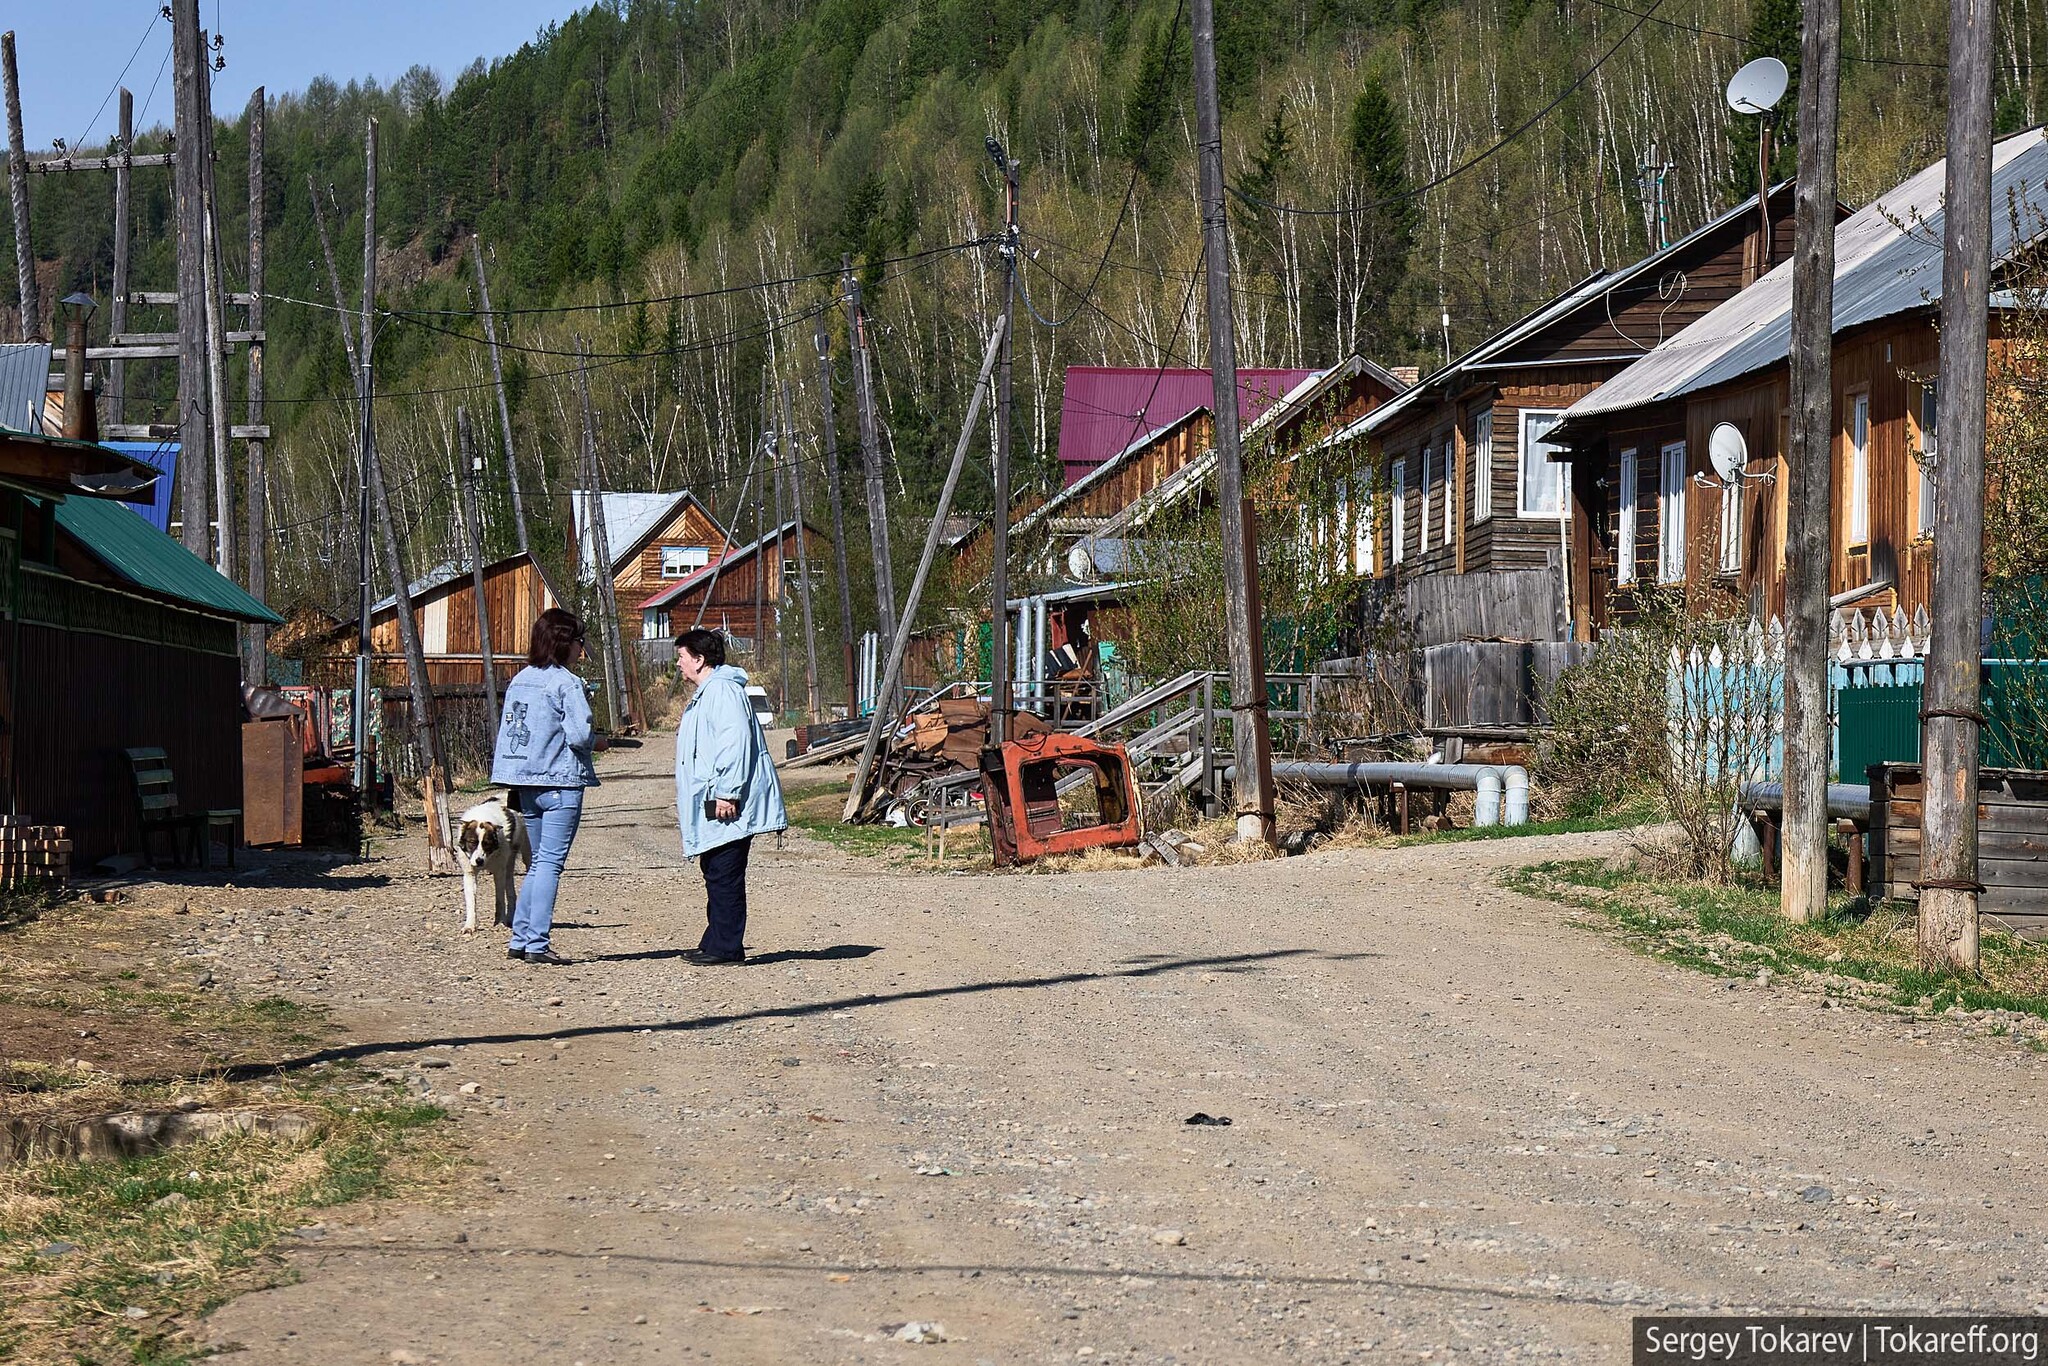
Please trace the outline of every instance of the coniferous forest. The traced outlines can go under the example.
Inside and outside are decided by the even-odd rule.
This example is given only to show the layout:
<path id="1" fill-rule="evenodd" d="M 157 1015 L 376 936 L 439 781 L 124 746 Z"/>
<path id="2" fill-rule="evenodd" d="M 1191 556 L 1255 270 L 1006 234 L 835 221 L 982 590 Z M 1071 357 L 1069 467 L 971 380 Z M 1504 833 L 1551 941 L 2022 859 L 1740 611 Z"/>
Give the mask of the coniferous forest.
<path id="1" fill-rule="evenodd" d="M 792 386 L 809 491 L 816 497 L 822 401 L 814 319 L 828 323 L 849 488 L 855 439 L 837 265 L 853 258 L 873 316 L 874 380 L 896 517 L 909 524 L 930 508 L 1000 296 L 1001 183 L 984 143 L 993 136 L 1021 163 L 1024 248 L 1013 419 L 1021 489 L 1053 485 L 1062 371 L 1070 364 L 1204 365 L 1187 17 L 1171 0 L 637 0 L 569 14 L 507 57 L 449 74 L 416 67 L 391 85 L 326 80 L 268 94 L 266 202 L 274 588 L 280 607 L 352 602 L 355 559 L 354 395 L 314 222 L 311 184 L 322 195 L 350 309 L 360 280 L 365 116 L 380 120 L 378 438 L 415 574 L 458 553 L 454 411 L 468 407 L 493 470 L 484 500 L 493 550 L 512 543 L 470 240 L 482 236 L 501 330 L 524 491 L 543 555 L 559 558 L 582 421 L 571 375 L 586 344 L 607 488 L 693 488 L 725 516 L 762 429 L 771 376 Z M 1217 9 L 1241 364 L 1315 367 L 1351 351 L 1428 370 L 1593 271 L 1623 265 L 1731 205 L 1755 186 L 1757 121 L 1729 113 L 1721 89 L 1748 57 L 1799 58 L 1797 0 L 1236 0 Z M 1946 11 L 1939 0 L 1846 0 L 1840 150 L 1843 199 L 1863 203 L 1943 151 Z M 31 233 L 47 302 L 78 288 L 105 295 L 112 266 L 112 177 L 73 174 L 34 180 Z M 2048 0 L 1997 0 L 1999 130 L 2031 127 L 2048 104 Z M 136 173 L 134 289 L 174 282 L 168 173 Z M 243 279 L 245 115 L 218 108 L 217 149 L 229 286 Z M 130 364 L 128 421 L 172 420 L 169 364 Z M 1773 175 L 1791 174 L 1795 98 L 1786 98 Z M 989 506 L 986 460 L 962 490 L 967 511 Z M 18 335 L 13 272 L 0 287 L 7 334 Z M 135 331 L 172 325 L 138 309 Z"/>

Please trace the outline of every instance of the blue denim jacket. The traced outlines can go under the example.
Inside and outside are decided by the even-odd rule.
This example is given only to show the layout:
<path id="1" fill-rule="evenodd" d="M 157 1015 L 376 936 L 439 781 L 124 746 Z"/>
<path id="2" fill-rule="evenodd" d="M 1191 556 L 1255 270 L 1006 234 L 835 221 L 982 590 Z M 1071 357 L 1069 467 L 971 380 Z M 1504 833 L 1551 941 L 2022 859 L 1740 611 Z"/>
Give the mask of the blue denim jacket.
<path id="1" fill-rule="evenodd" d="M 679 723 L 676 748 L 676 783 L 679 820 L 685 854 L 692 857 L 749 836 L 788 828 L 783 799 L 764 733 L 746 692 L 747 674 L 735 666 L 721 665 L 696 689 Z M 720 821 L 705 812 L 706 801 L 729 799 L 738 807 L 734 820 Z"/>
<path id="2" fill-rule="evenodd" d="M 591 759 L 593 732 L 592 713 L 583 681 L 565 667 L 527 667 L 514 677 L 504 694 L 491 778 L 493 785 L 541 787 L 586 787 L 598 785 Z"/>

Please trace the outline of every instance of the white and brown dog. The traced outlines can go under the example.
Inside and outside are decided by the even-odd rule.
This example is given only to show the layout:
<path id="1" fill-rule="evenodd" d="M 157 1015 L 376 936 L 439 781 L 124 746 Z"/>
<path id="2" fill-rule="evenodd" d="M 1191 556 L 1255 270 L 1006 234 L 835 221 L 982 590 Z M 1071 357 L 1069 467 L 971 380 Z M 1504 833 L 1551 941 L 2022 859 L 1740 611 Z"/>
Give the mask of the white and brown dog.
<path id="1" fill-rule="evenodd" d="M 532 854 L 525 820 L 505 797 L 494 797 L 463 812 L 455 850 L 463 881 L 464 908 L 463 929 L 467 934 L 477 929 L 476 901 L 479 878 L 486 871 L 493 878 L 495 893 L 495 923 L 510 926 L 516 901 L 514 881 L 514 858 L 530 870 Z"/>

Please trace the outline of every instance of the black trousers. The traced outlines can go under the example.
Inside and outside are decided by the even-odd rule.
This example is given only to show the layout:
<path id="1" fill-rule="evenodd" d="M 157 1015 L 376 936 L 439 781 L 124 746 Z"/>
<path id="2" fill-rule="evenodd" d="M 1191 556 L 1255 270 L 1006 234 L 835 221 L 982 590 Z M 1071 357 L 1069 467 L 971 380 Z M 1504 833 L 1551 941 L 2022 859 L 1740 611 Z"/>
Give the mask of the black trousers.
<path id="1" fill-rule="evenodd" d="M 704 852 L 699 859 L 707 890 L 707 927 L 699 946 L 702 951 L 717 957 L 736 958 L 743 956 L 747 913 L 746 873 L 752 835 Z"/>

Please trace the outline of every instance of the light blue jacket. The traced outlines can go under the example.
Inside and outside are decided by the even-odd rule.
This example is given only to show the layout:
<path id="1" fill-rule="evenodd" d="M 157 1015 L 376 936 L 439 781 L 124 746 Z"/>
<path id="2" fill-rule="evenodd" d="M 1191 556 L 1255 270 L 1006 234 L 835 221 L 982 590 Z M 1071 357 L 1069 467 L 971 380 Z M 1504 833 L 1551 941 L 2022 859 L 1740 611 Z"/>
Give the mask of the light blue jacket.
<path id="1" fill-rule="evenodd" d="M 679 723 L 676 748 L 676 783 L 678 812 L 684 852 L 692 857 L 748 836 L 787 829 L 788 821 L 767 741 L 746 691 L 748 675 L 736 666 L 720 665 L 698 686 Z M 736 819 L 716 821 L 704 809 L 709 799 L 733 800 L 739 807 Z"/>
<path id="2" fill-rule="evenodd" d="M 583 681 L 570 670 L 558 666 L 528 667 L 518 673 L 505 690 L 490 782 L 497 785 L 541 787 L 587 787 L 599 785 L 591 760 L 593 733 L 592 711 Z"/>

